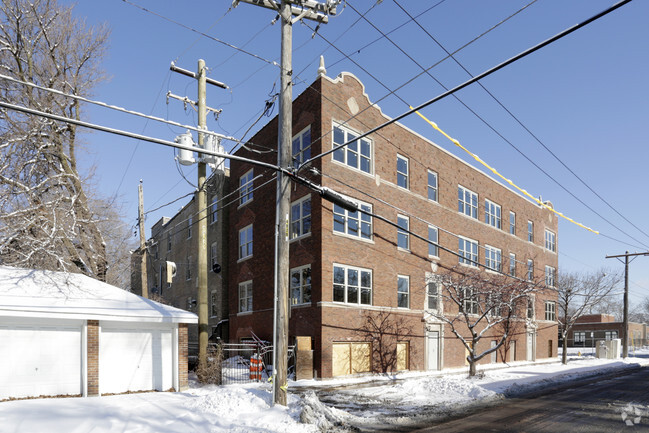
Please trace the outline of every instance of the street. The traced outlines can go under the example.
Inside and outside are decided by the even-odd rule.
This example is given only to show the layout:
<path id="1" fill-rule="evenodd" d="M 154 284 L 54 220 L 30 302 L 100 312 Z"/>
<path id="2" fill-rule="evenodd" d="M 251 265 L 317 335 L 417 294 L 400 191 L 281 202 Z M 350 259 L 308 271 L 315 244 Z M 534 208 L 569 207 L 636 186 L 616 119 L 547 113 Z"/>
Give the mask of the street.
<path id="1" fill-rule="evenodd" d="M 433 425 L 423 429 L 413 430 L 419 433 L 430 432 L 463 432 L 468 431 L 489 432 L 604 432 L 649 431 L 649 368 L 642 368 L 631 373 L 598 380 L 589 380 L 583 385 L 575 385 L 540 395 L 508 399 L 502 404 L 496 405 L 464 417 Z"/>

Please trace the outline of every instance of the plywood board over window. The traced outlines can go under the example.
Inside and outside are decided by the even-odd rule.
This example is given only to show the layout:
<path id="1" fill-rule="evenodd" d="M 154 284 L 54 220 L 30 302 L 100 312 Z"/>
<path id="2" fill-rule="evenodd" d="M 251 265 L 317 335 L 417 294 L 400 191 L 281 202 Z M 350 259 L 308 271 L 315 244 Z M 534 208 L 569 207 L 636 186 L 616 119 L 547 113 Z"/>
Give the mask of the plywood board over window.
<path id="1" fill-rule="evenodd" d="M 332 348 L 332 372 L 333 376 L 339 376 L 367 372 L 371 372 L 371 343 L 363 342 L 353 342 L 349 343 L 333 343 Z"/>
<path id="2" fill-rule="evenodd" d="M 409 342 L 397 342 L 396 353 L 396 371 L 409 370 Z"/>

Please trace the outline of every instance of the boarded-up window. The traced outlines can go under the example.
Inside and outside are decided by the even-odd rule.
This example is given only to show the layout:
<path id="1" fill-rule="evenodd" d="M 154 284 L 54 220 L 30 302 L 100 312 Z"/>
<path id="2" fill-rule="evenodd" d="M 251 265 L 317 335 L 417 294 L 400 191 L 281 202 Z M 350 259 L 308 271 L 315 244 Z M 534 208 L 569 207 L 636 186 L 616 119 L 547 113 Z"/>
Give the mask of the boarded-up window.
<path id="1" fill-rule="evenodd" d="M 396 362 L 396 371 L 409 370 L 409 342 L 397 342 L 396 355 L 397 355 Z"/>
<path id="2" fill-rule="evenodd" d="M 332 372 L 333 376 L 338 376 L 371 371 L 371 343 L 366 343 L 334 343 L 332 346 Z"/>

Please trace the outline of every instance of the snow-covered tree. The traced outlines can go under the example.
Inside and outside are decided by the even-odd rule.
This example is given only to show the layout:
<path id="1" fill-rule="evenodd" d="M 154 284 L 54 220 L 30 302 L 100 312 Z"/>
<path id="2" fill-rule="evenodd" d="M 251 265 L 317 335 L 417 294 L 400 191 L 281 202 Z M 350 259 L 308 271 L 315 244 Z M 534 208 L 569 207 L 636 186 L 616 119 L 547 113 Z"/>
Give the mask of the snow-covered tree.
<path id="1" fill-rule="evenodd" d="M 463 344 L 468 354 L 469 372 L 470 376 L 475 376 L 477 371 L 477 362 L 501 348 L 509 339 L 516 326 L 526 321 L 528 305 L 534 294 L 543 290 L 542 286 L 532 281 L 527 281 L 501 274 L 482 272 L 465 267 L 456 267 L 436 275 L 442 288 L 439 293 L 444 305 L 444 311 L 433 312 L 432 316 L 449 325 L 450 330 Z M 488 347 L 479 344 L 480 340 L 487 337 L 492 341 L 496 340 L 496 345 Z"/>
<path id="2" fill-rule="evenodd" d="M 1 108 L 0 113 L 0 263 L 33 268 L 79 272 L 105 280 L 106 266 L 105 244 L 97 225 L 98 218 L 92 207 L 77 167 L 77 158 L 79 142 L 76 126 Z M 53 0 L 3 0 L 0 10 L 0 74 L 47 88 L 82 96 L 89 96 L 91 91 L 105 76 L 99 66 L 105 50 L 109 33 L 107 29 L 87 27 L 83 21 L 72 16 L 71 8 L 63 8 Z M 75 119 L 80 119 L 82 106 L 77 100 L 8 80 L 0 77 L 0 100 Z"/>
<path id="3" fill-rule="evenodd" d="M 581 316 L 590 313 L 604 302 L 608 302 L 614 289 L 619 287 L 621 280 L 621 274 L 600 270 L 593 273 L 585 274 L 566 272 L 559 272 L 557 276 L 556 287 L 558 294 L 557 302 L 559 311 L 560 331 L 563 341 L 562 363 L 567 364 L 567 336 L 572 327 Z"/>

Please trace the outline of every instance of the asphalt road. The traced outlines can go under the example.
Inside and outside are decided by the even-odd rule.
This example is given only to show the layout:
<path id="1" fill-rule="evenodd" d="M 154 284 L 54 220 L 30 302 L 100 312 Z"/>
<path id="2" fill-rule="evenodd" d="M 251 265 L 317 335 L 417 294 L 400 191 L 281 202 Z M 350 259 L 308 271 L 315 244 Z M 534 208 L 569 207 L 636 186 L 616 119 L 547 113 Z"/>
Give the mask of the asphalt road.
<path id="1" fill-rule="evenodd" d="M 413 431 L 418 433 L 433 432 L 513 432 L 530 433 L 534 432 L 571 433 L 586 432 L 590 433 L 607 432 L 649 432 L 649 368 L 641 368 L 630 373 L 608 378 L 589 380 L 584 384 L 572 383 L 562 389 L 546 390 L 543 394 L 505 400 L 503 403 L 463 417 Z"/>

